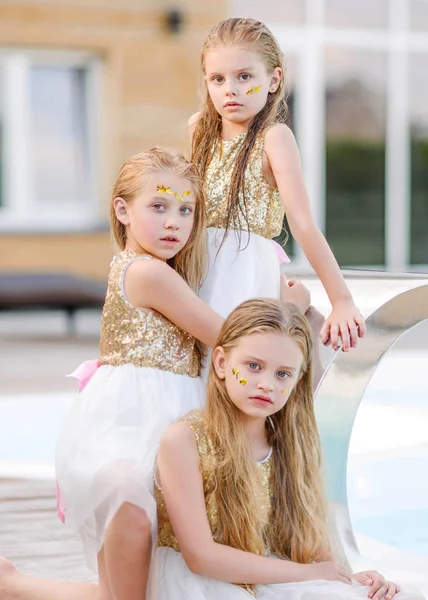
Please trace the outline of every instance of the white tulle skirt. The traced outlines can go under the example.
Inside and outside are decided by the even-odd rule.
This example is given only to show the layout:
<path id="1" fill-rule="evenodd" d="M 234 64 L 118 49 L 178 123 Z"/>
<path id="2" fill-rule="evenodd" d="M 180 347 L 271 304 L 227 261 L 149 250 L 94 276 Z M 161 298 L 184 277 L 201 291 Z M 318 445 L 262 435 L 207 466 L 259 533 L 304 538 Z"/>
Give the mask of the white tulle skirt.
<path id="1" fill-rule="evenodd" d="M 236 585 L 196 575 L 189 570 L 181 554 L 170 548 L 163 547 L 156 550 L 155 559 L 154 583 L 150 600 L 249 600 L 254 597 L 246 590 Z M 367 600 L 368 587 L 363 586 L 355 582 L 350 585 L 322 580 L 292 583 L 264 585 L 256 586 L 256 600 Z M 394 600 L 425 600 L 418 592 L 403 591 L 394 596 Z"/>
<path id="2" fill-rule="evenodd" d="M 279 298 L 280 292 L 280 262 L 272 241 L 255 234 L 249 235 L 245 232 L 241 232 L 241 241 L 236 231 L 230 230 L 223 242 L 224 229 L 208 228 L 209 267 L 208 274 L 203 284 L 199 296 L 214 310 L 222 316 L 227 317 L 234 308 L 246 300 L 260 297 Z"/>
<path id="3" fill-rule="evenodd" d="M 128 364 L 120 366 L 100 366 L 82 392 L 78 395 L 62 428 L 56 448 L 56 472 L 61 499 L 65 506 L 65 522 L 72 527 L 82 541 L 88 564 L 93 570 L 97 570 L 96 556 L 102 545 L 106 529 L 112 518 L 123 503 L 127 501 L 145 510 L 152 523 L 154 534 L 156 530 L 156 503 L 153 496 L 153 467 L 161 436 L 167 426 L 191 410 L 201 407 L 204 399 L 202 380 L 149 368 L 140 368 Z"/>

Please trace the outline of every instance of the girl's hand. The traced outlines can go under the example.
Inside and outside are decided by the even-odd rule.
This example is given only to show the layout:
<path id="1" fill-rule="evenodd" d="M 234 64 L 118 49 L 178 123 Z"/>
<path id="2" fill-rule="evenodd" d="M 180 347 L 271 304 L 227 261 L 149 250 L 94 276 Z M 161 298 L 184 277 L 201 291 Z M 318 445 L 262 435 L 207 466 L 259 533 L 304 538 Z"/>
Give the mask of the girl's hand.
<path id="1" fill-rule="evenodd" d="M 335 303 L 331 313 L 326 320 L 320 334 L 321 341 L 325 346 L 330 342 L 333 349 L 337 350 L 339 346 L 339 337 L 342 342 L 342 350 L 346 352 L 357 346 L 358 337 L 363 338 L 366 331 L 364 319 L 351 299 Z"/>
<path id="2" fill-rule="evenodd" d="M 400 592 L 400 588 L 395 584 L 385 580 L 381 574 L 376 571 L 365 571 L 353 575 L 353 578 L 359 583 L 366 586 L 370 586 L 367 596 L 373 600 L 379 600 L 385 596 L 385 600 L 391 600 L 396 594 Z"/>
<path id="3" fill-rule="evenodd" d="M 292 280 L 288 281 L 282 273 L 280 280 L 280 296 L 282 301 L 292 303 L 296 305 L 301 313 L 304 315 L 309 308 L 311 300 L 309 291 L 301 282 Z"/>
<path id="4" fill-rule="evenodd" d="M 348 570 L 343 566 L 333 561 L 327 561 L 325 562 L 314 563 L 305 565 L 301 565 L 306 571 L 304 580 L 308 581 L 317 580 L 337 581 L 343 583 L 350 584 L 352 576 Z"/>

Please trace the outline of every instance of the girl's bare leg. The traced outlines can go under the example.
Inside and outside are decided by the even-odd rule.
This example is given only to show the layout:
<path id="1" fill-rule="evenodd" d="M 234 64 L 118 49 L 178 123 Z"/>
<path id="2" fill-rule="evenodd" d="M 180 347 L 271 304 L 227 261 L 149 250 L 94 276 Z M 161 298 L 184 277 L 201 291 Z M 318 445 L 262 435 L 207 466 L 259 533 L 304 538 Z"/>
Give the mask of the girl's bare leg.
<path id="1" fill-rule="evenodd" d="M 150 563 L 151 545 L 151 525 L 145 511 L 129 503 L 124 503 L 115 516 L 107 529 L 103 548 L 98 555 L 99 585 L 87 583 L 42 579 L 25 575 L 16 570 L 8 560 L 0 557 L 0 600 L 145 600 Z"/>
<path id="2" fill-rule="evenodd" d="M 96 591 L 95 600 L 114 600 L 113 596 L 110 589 L 104 555 L 104 549 L 103 547 L 99 553 L 98 552 L 97 559 L 98 565 L 99 583 Z"/>
<path id="3" fill-rule="evenodd" d="M 66 582 L 53 580 L 41 579 L 24 575 L 15 569 L 11 563 L 4 558 L 0 558 L 0 600 L 96 600 L 96 595 L 97 585 L 88 583 L 70 582 Z"/>
<path id="4" fill-rule="evenodd" d="M 151 524 L 144 510 L 126 501 L 120 508 L 111 522 L 107 530 L 104 541 L 104 559 L 110 592 L 113 600 L 145 600 L 151 556 Z M 98 600 L 111 600 L 107 597 L 100 596 Z"/>

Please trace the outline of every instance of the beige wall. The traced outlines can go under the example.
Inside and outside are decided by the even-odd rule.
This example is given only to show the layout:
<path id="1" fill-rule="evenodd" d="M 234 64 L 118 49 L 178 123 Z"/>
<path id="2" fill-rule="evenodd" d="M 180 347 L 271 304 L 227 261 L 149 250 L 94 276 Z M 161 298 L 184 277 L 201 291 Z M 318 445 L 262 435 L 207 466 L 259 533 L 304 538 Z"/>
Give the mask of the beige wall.
<path id="1" fill-rule="evenodd" d="M 108 233 L 96 233 L 62 234 L 15 234 L 0 237 L 1 270 L 11 271 L 44 272 L 60 272 L 75 273 L 92 278 L 104 280 L 108 272 L 109 264 L 111 260 L 112 250 Z"/>
<path id="2" fill-rule="evenodd" d="M 0 48 L 17 47 L 91 51 L 100 56 L 102 65 L 102 79 L 99 150 L 102 211 L 107 216 L 109 190 L 118 168 L 127 157 L 155 144 L 176 147 L 184 151 L 187 145 L 186 123 L 189 116 L 198 106 L 197 92 L 200 48 L 207 32 L 214 23 L 225 17 L 227 0 L 176 0 L 172 3 L 162 0 L 4 0 L 0 4 Z M 81 235 L 0 235 L 0 270 L 64 270 L 105 278 L 112 252 L 107 232 Z M 170 6 L 183 11 L 184 22 L 182 31 L 175 35 L 168 32 L 164 25 L 165 12 Z"/>

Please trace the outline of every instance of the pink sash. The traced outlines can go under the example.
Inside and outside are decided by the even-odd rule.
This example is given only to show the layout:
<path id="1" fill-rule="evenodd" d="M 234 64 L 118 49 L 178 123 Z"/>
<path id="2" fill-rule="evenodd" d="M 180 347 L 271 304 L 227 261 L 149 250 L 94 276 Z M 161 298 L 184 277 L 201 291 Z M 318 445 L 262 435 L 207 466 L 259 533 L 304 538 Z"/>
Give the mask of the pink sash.
<path id="1" fill-rule="evenodd" d="M 78 391 L 81 392 L 86 386 L 96 371 L 101 365 L 98 359 L 92 359 L 82 363 L 76 370 L 67 376 L 75 378 L 78 380 Z M 62 523 L 65 523 L 65 510 L 66 508 L 64 499 L 62 498 L 58 482 L 56 484 L 57 508 L 57 513 L 58 517 Z"/>
<path id="2" fill-rule="evenodd" d="M 276 242 L 272 240 L 272 242 L 280 264 L 287 263 L 291 263 L 290 259 L 282 247 Z"/>

